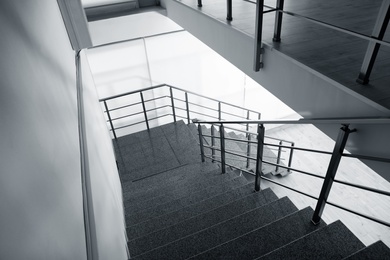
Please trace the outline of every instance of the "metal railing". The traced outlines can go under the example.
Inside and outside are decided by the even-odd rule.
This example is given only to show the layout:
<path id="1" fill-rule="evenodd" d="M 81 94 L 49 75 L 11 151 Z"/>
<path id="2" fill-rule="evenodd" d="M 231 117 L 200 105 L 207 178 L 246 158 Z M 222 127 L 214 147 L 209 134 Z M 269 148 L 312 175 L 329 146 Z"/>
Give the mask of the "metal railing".
<path id="1" fill-rule="evenodd" d="M 208 158 L 221 163 L 221 169 L 224 174 L 226 170 L 226 166 L 237 168 L 227 162 L 225 154 L 233 154 L 225 149 L 225 141 L 232 139 L 224 137 L 224 129 L 227 125 L 240 123 L 243 124 L 252 124 L 257 126 L 257 153 L 256 157 L 246 157 L 256 162 L 256 168 L 254 173 L 245 169 L 238 169 L 242 171 L 255 176 L 255 190 L 259 192 L 261 180 L 265 180 L 311 198 L 317 200 L 317 204 L 312 218 L 312 222 L 317 225 L 320 221 L 325 205 L 328 204 L 354 214 L 384 225 L 390 227 L 390 222 L 376 218 L 360 212 L 358 212 L 327 200 L 333 183 L 341 184 L 387 196 L 390 196 L 390 192 L 348 182 L 334 179 L 341 159 L 343 157 L 372 160 L 381 162 L 390 163 L 390 159 L 377 157 L 345 153 L 344 151 L 348 138 L 349 134 L 355 132 L 357 129 L 349 129 L 350 125 L 368 124 L 372 125 L 377 124 L 390 124 L 390 118 L 380 118 L 350 119 L 311 119 L 289 120 L 270 120 L 238 121 L 204 121 L 195 119 L 192 121 L 198 125 L 199 141 L 203 136 L 201 125 L 207 124 L 220 127 L 220 148 L 218 149 L 221 153 L 220 160 L 216 160 L 215 158 L 205 154 L 204 148 L 207 147 L 201 142 L 200 148 L 201 150 L 201 160 L 204 161 Z M 292 146 L 277 146 L 293 150 L 332 155 L 325 176 L 326 177 L 298 169 L 292 168 L 290 163 L 289 166 L 271 163 L 263 158 L 263 154 L 264 146 L 271 145 L 265 142 L 265 124 L 291 124 L 295 125 L 302 124 L 331 124 L 342 125 L 335 143 L 333 151 L 327 151 L 303 148 Z M 302 191 L 266 177 L 262 172 L 262 164 L 265 163 L 290 170 L 299 173 L 322 179 L 324 179 L 319 198 Z"/>
<path id="2" fill-rule="evenodd" d="M 238 106 L 166 84 L 158 85 L 100 99 L 109 127 L 109 131 L 112 132 L 114 139 L 118 138 L 118 131 L 127 130 L 126 134 L 145 129 L 150 129 L 152 124 L 156 121 L 166 119 L 163 123 L 170 121 L 176 122 L 177 119 L 182 119 L 190 123 L 191 119 L 201 117 L 213 120 L 243 120 L 260 119 L 261 115 L 259 112 Z M 252 153 L 251 148 L 257 143 L 252 141 L 253 137 L 257 133 L 250 130 L 250 124 L 242 123 L 233 124 L 225 128 L 245 135 L 245 140 L 239 139 L 234 140 L 237 142 L 244 142 L 247 147 L 245 157 L 247 168 L 250 168 L 250 157 Z M 277 173 L 280 167 L 279 165 L 282 160 L 288 160 L 287 164 L 291 167 L 291 162 L 293 154 L 293 150 L 288 148 L 294 147 L 294 143 L 290 141 L 269 137 L 265 137 L 277 143 L 271 144 L 277 152 L 275 158 L 278 164 L 274 166 Z M 210 147 L 213 158 L 216 158 L 216 153 L 215 141 L 217 137 L 212 126 L 210 137 L 211 143 Z M 232 151 L 237 154 L 244 155 L 239 151 Z M 289 158 L 283 158 L 283 151 Z M 131 128 L 136 129 L 132 132 Z"/>
<path id="3" fill-rule="evenodd" d="M 281 42 L 281 34 L 283 18 L 283 14 L 291 16 L 328 28 L 368 41 L 368 45 L 357 80 L 357 82 L 364 85 L 369 83 L 370 76 L 381 46 L 390 47 L 390 42 L 384 40 L 385 35 L 390 18 L 390 0 L 383 0 L 376 18 L 376 22 L 371 35 L 368 35 L 313 18 L 290 11 L 284 10 L 284 0 L 275 0 L 275 6 L 264 5 L 264 0 L 239 0 L 251 3 L 256 5 L 255 37 L 254 48 L 254 70 L 258 71 L 263 67 L 262 58 L 263 51 L 262 46 L 263 15 L 271 12 L 275 12 L 275 20 L 273 42 Z M 226 20 L 233 21 L 232 0 L 226 0 L 227 13 Z M 198 0 L 198 6 L 200 9 L 203 5 L 202 0 Z"/>

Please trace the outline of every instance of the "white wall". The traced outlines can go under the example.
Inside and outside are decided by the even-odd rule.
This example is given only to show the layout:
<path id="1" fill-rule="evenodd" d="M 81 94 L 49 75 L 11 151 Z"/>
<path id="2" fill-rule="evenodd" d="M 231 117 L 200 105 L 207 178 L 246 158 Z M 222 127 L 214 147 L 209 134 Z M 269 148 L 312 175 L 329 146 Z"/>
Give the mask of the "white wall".
<path id="1" fill-rule="evenodd" d="M 0 134 L 0 259 L 86 259 L 80 167 L 80 155 L 77 107 L 76 72 L 74 56 L 56 0 L 36 0 L 22 1 L 8 0 L 0 2 L 0 48 L 2 56 L 0 63 Z M 88 106 L 87 121 L 100 124 L 99 128 L 86 130 L 91 134 L 88 138 L 89 143 L 100 147 L 104 152 L 97 156 L 93 151 L 89 152 L 93 187 L 93 193 L 101 193 L 94 202 L 96 219 L 97 224 L 104 224 L 97 229 L 99 245 L 104 244 L 99 251 L 102 259 L 108 259 L 106 252 L 117 250 L 111 259 L 126 259 L 124 228 L 121 212 L 121 200 L 119 196 L 119 186 L 114 165 L 112 150 L 107 139 L 108 131 L 99 132 L 105 125 L 93 100 L 97 93 L 87 93 L 85 102 Z M 98 159 L 103 157 L 108 160 L 108 164 Z M 114 239 L 105 245 L 105 239 Z M 114 249 L 112 243 L 118 243 Z M 109 176 L 102 176 L 107 171 Z M 99 165 L 95 164 L 96 160 L 100 161 Z M 104 231 L 107 238 L 102 237 Z M 113 226 L 107 231 L 109 225 Z"/>
<path id="2" fill-rule="evenodd" d="M 233 29 L 228 25 L 207 16 L 179 2 L 170 0 L 163 0 L 161 4 L 167 8 L 168 17 L 177 23 L 217 52 L 244 72 L 285 103 L 304 117 L 355 117 L 390 116 L 390 111 L 357 94 L 350 91 L 339 84 L 315 72 L 301 64 L 289 58 L 268 46 L 265 46 L 264 67 L 260 72 L 253 72 L 253 59 L 254 39 L 245 34 Z M 359 132 L 351 135 L 347 147 L 349 151 L 358 153 L 390 158 L 390 140 L 388 136 L 390 126 L 359 127 Z M 388 180 L 390 180 L 389 166 L 385 164 L 376 164 L 369 162 L 370 166 Z M 332 138 L 336 137 L 339 126 L 330 127 L 317 126 Z"/>

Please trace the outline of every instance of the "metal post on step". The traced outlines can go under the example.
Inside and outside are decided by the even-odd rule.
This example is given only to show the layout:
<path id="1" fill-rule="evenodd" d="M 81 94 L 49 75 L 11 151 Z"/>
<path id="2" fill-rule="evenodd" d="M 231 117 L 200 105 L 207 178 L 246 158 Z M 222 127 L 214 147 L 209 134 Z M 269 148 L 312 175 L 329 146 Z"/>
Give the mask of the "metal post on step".
<path id="1" fill-rule="evenodd" d="M 282 13 L 284 6 L 284 0 L 277 0 L 276 7 L 275 17 L 274 34 L 273 41 L 276 42 L 280 42 L 281 40 L 281 31 L 282 25 L 283 11 Z"/>
<path id="2" fill-rule="evenodd" d="M 233 20 L 232 13 L 232 0 L 227 0 L 227 18 L 225 18 L 229 21 L 232 21 Z"/>
<path id="3" fill-rule="evenodd" d="M 221 121 L 222 120 L 221 115 L 222 115 L 221 106 L 221 102 L 218 102 L 218 120 Z"/>
<path id="4" fill-rule="evenodd" d="M 211 147 L 212 155 L 212 162 L 214 162 L 215 154 L 215 130 L 214 125 L 211 125 L 211 143 L 212 149 Z"/>
<path id="5" fill-rule="evenodd" d="M 221 163 L 222 173 L 224 173 L 226 172 L 226 168 L 225 153 L 225 144 L 224 127 L 222 123 L 220 126 L 220 135 L 221 153 Z"/>
<path id="6" fill-rule="evenodd" d="M 249 168 L 250 166 L 250 159 L 249 159 L 251 151 L 251 145 L 250 143 L 251 139 L 251 135 L 249 133 L 249 123 L 246 124 L 246 128 L 247 134 L 246 132 L 247 142 L 248 140 L 247 145 L 247 153 L 246 168 Z M 247 110 L 247 120 L 251 119 L 250 118 L 250 112 L 251 111 Z"/>
<path id="7" fill-rule="evenodd" d="M 317 225 L 320 221 L 325 206 L 336 174 L 347 140 L 350 133 L 357 130 L 350 130 L 348 125 L 343 125 L 339 132 L 331 158 L 328 167 L 327 171 L 320 194 L 312 219 L 313 224 Z"/>
<path id="8" fill-rule="evenodd" d="M 290 155 L 289 156 L 288 167 L 290 168 L 292 164 L 292 161 L 294 149 L 295 144 L 293 143 L 291 143 Z M 290 173 L 291 171 L 291 169 L 288 169 L 287 172 Z"/>
<path id="9" fill-rule="evenodd" d="M 202 7 L 202 0 L 198 0 L 198 7 Z"/>
<path id="10" fill-rule="evenodd" d="M 198 130 L 199 140 L 201 155 L 201 161 L 204 162 L 205 162 L 204 148 L 203 143 L 203 138 L 202 129 L 200 124 L 198 124 Z"/>
<path id="11" fill-rule="evenodd" d="M 171 103 L 173 115 L 174 122 L 176 122 L 176 118 L 175 109 L 174 100 L 172 87 L 170 87 L 170 93 Z"/>
<path id="12" fill-rule="evenodd" d="M 256 9 L 256 16 L 255 31 L 254 52 L 254 61 L 253 68 L 255 72 L 258 72 L 263 66 L 262 57 L 264 50 L 262 47 L 262 42 L 263 12 L 264 0 L 257 0 Z"/>
<path id="13" fill-rule="evenodd" d="M 277 159 L 276 163 L 277 165 L 275 169 L 276 174 L 277 173 L 279 169 L 279 165 L 281 160 L 282 147 L 281 146 L 283 145 L 283 141 L 280 141 L 279 144 Z"/>
<path id="14" fill-rule="evenodd" d="M 144 93 L 140 92 L 140 95 L 143 108 L 144 118 L 145 116 L 145 121 L 147 128 L 148 131 L 150 129 L 147 115 L 145 103 L 144 99 L 143 94 Z"/>
<path id="15" fill-rule="evenodd" d="M 255 190 L 258 191 L 260 190 L 260 184 L 262 171 L 263 151 L 264 143 L 265 129 L 262 123 L 258 125 L 257 136 L 258 141 L 257 144 L 257 150 L 256 163 L 255 182 Z"/>
<path id="16" fill-rule="evenodd" d="M 188 94 L 189 93 L 185 92 L 185 96 L 186 108 L 187 116 L 188 124 L 190 124 L 190 114 L 189 110 L 190 112 L 189 107 Z"/>
<path id="17" fill-rule="evenodd" d="M 109 111 L 106 101 L 103 102 L 105 107 L 106 111 L 109 121 L 111 128 L 111 129 L 113 133 L 114 138 L 117 139 L 117 138 L 114 127 L 112 121 Z"/>

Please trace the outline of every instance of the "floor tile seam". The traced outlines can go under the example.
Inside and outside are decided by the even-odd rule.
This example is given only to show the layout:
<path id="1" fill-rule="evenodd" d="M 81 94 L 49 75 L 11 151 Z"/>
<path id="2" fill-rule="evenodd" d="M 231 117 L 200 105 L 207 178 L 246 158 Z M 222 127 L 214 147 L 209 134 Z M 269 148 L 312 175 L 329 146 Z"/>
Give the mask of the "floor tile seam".
<path id="1" fill-rule="evenodd" d="M 226 183 L 230 183 L 231 181 L 231 185 L 234 185 L 234 180 L 238 180 L 239 182 L 239 179 L 245 180 L 245 177 L 239 176 L 238 176 L 231 179 L 227 179 L 223 180 L 219 183 L 216 183 L 205 187 L 199 190 L 204 190 L 213 188 L 218 187 L 225 184 Z M 170 201 L 157 205 L 146 208 L 145 209 L 145 211 L 149 209 L 152 207 L 156 207 L 164 204 L 172 202 L 172 201 L 182 199 L 186 197 L 191 196 L 191 194 L 186 194 Z M 224 191 L 214 196 L 217 196 L 221 194 L 222 193 L 230 191 L 228 190 Z M 158 196 L 154 198 L 149 199 L 151 200 L 156 199 L 157 199 Z M 125 208 L 128 208 L 135 205 L 130 205 Z M 226 188 L 229 188 L 229 185 L 227 185 Z M 140 212 L 144 211 L 144 210 L 142 210 L 138 212 Z M 145 200 L 147 201 L 144 202 L 148 201 L 150 200 Z M 218 178 L 217 176 L 216 178 Z M 184 187 L 183 189 L 185 189 Z M 195 193 L 197 193 L 196 191 Z M 163 196 L 162 194 L 161 196 Z"/>
<path id="2" fill-rule="evenodd" d="M 225 220 L 217 223 L 208 227 L 188 235 L 166 244 L 167 245 L 174 242 L 193 235 L 196 234 L 220 224 L 227 222 L 235 218 L 237 218 L 243 215 L 254 211 L 262 207 L 268 206 L 269 205 L 275 202 L 279 199 L 272 201 L 271 201 L 259 206 L 256 206 L 255 208 L 248 210 L 245 212 Z M 232 203 L 238 201 L 238 199 L 227 204 L 221 206 L 202 213 L 198 214 L 186 219 L 172 225 L 170 225 L 162 229 L 156 230 L 139 237 L 131 239 L 130 241 L 135 240 L 140 238 L 162 230 L 170 228 L 173 226 L 177 225 L 194 218 L 204 214 L 209 213 L 212 211 L 219 209 Z M 242 198 L 243 199 L 249 196 L 253 195 L 253 193 Z"/>
<path id="3" fill-rule="evenodd" d="M 243 237 L 259 230 L 267 227 L 275 223 L 291 216 L 292 215 L 293 215 L 300 211 L 296 211 L 283 217 L 275 220 L 263 226 L 256 228 L 241 235 L 235 238 L 229 240 L 225 242 L 211 248 L 197 254 L 188 258 L 185 260 L 193 258 L 199 255 L 203 254 L 221 246 L 227 244 L 231 242 L 239 239 Z"/>
<path id="4" fill-rule="evenodd" d="M 180 196 L 176 198 L 174 196 L 176 195 L 171 196 L 167 195 L 164 194 L 164 195 L 154 197 L 149 200 L 142 201 L 143 203 L 147 203 L 148 201 L 157 199 L 160 197 L 165 196 L 172 197 L 172 199 L 163 203 L 156 205 L 148 207 L 138 212 L 146 211 L 154 207 L 160 206 L 167 203 L 171 203 L 173 201 L 182 199 L 193 195 L 191 194 L 187 194 Z M 240 178 L 242 176 L 237 176 L 236 178 L 224 180 L 220 183 L 216 183 L 200 189 L 199 191 L 194 191 L 194 193 L 197 193 L 202 191 L 220 186 L 224 183 L 233 182 L 233 180 Z M 125 206 L 125 209 L 135 206 L 136 205 L 127 205 L 129 206 Z M 182 189 L 187 189 L 185 188 L 184 188 Z M 137 211 L 136 215 L 138 213 Z M 242 179 L 245 177 L 241 178 Z M 223 190 L 222 193 L 224 192 Z"/>

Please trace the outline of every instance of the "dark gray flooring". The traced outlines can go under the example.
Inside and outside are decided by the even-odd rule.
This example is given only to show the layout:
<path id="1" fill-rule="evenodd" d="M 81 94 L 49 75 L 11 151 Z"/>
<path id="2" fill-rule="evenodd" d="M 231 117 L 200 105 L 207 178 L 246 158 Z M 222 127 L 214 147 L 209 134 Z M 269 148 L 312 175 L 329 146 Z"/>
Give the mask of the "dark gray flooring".
<path id="1" fill-rule="evenodd" d="M 222 174 L 218 164 L 209 162 L 201 163 L 195 133 L 181 121 L 120 138 L 115 142 L 115 146 L 124 194 L 125 217 L 127 227 L 128 245 L 132 259 L 256 259 L 260 257 L 267 259 L 333 259 L 386 256 L 389 249 L 379 242 L 363 250 L 364 246 L 342 223 L 338 221 L 328 226 L 322 222 L 316 226 L 311 223 L 312 209 L 308 207 L 300 211 L 286 196 L 279 199 L 271 189 L 262 190 L 258 192 L 254 192 L 254 183 L 230 168 L 226 174 Z M 172 163 L 173 168 L 163 163 L 164 160 Z"/>

